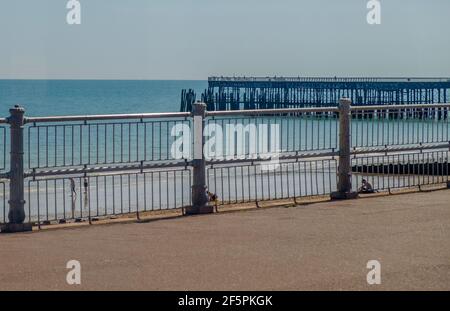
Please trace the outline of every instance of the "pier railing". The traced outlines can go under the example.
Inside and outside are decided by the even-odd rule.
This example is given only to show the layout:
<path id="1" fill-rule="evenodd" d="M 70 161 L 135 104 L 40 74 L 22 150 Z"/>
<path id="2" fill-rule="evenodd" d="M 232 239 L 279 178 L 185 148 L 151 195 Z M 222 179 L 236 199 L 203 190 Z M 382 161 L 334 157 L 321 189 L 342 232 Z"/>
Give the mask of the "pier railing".
<path id="1" fill-rule="evenodd" d="M 57 223 L 90 221 L 90 223 L 106 218 L 134 215 L 138 218 L 146 217 L 149 212 L 162 210 L 181 209 L 184 214 L 208 213 L 222 205 L 254 203 L 258 206 L 265 201 L 288 200 L 298 203 L 301 199 L 320 196 L 340 199 L 355 198 L 364 180 L 374 192 L 433 185 L 449 185 L 450 124 L 449 120 L 450 104 L 363 106 L 352 106 L 349 100 L 343 99 L 338 107 L 328 107 L 231 111 L 207 111 L 205 104 L 195 103 L 193 112 L 44 117 L 26 117 L 24 109 L 17 106 L 10 110 L 10 117 L 0 120 L 0 221 L 3 231 L 21 231 L 30 229 L 32 224 L 39 226 Z"/>
<path id="2" fill-rule="evenodd" d="M 450 77 L 435 77 L 437 78 L 423 77 L 408 78 L 402 77 L 279 77 L 273 76 L 275 77 L 209 77 L 208 80 L 210 82 L 228 82 L 232 81 L 237 82 L 265 82 L 269 81 L 282 82 L 450 82 Z"/>

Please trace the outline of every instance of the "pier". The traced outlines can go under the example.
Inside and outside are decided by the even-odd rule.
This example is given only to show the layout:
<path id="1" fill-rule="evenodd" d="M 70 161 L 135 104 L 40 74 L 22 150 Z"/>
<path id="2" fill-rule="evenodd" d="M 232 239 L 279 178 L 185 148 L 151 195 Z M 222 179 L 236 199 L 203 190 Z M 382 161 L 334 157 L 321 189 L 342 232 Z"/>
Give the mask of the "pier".
<path id="1" fill-rule="evenodd" d="M 198 99 L 206 103 L 208 111 L 291 108 L 336 106 L 340 98 L 344 97 L 351 99 L 353 104 L 358 106 L 423 104 L 444 103 L 449 102 L 450 90 L 450 78 L 396 78 L 306 77 L 209 77 L 208 82 L 208 87 L 203 93 L 198 95 L 192 90 L 182 90 L 180 111 L 191 111 L 193 103 Z"/>

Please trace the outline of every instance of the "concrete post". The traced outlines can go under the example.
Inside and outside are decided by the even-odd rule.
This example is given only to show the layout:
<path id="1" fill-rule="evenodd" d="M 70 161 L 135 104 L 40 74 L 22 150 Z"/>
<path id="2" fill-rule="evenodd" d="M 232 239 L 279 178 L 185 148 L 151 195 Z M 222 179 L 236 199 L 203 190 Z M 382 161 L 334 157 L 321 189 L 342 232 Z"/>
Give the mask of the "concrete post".
<path id="1" fill-rule="evenodd" d="M 346 98 L 340 99 L 339 110 L 339 126 L 340 130 L 339 139 L 339 155 L 337 192 L 331 193 L 331 198 L 335 200 L 352 199 L 358 196 L 357 192 L 352 192 L 352 183 L 351 179 L 352 175 L 351 156 L 351 129 L 350 125 L 351 119 L 351 100 Z"/>
<path id="2" fill-rule="evenodd" d="M 206 104 L 198 102 L 193 105 L 193 127 L 194 149 L 194 158 L 192 162 L 193 168 L 192 204 L 191 207 L 186 208 L 186 214 L 190 215 L 197 214 L 206 214 L 214 212 L 214 207 L 210 205 L 207 193 L 206 178 L 206 161 L 203 154 L 204 142 L 204 121 L 206 114 Z"/>
<path id="3" fill-rule="evenodd" d="M 25 212 L 24 207 L 25 203 L 24 196 L 24 161 L 23 157 L 24 153 L 23 145 L 24 119 L 24 114 L 25 110 L 21 107 L 16 105 L 14 108 L 10 109 L 10 116 L 7 121 L 10 125 L 10 171 L 9 175 L 10 183 L 10 189 L 9 212 L 8 217 L 9 223 L 2 226 L 1 232 L 16 232 L 31 231 L 32 227 L 31 224 L 24 224 L 25 216 Z"/>

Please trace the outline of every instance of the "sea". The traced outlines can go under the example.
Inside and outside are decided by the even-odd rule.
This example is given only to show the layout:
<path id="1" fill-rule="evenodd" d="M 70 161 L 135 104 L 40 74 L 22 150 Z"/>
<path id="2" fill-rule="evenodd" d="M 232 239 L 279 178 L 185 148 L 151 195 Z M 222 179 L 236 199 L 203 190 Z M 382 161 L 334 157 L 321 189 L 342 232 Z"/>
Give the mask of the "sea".
<path id="1" fill-rule="evenodd" d="M 9 108 L 18 104 L 26 109 L 26 115 L 31 116 L 72 115 L 121 113 L 166 112 L 175 112 L 180 110 L 181 89 L 193 89 L 199 96 L 207 87 L 207 81 L 179 80 L 155 80 L 135 81 L 125 80 L 121 81 L 111 80 L 0 80 L 0 116 L 7 116 Z"/>

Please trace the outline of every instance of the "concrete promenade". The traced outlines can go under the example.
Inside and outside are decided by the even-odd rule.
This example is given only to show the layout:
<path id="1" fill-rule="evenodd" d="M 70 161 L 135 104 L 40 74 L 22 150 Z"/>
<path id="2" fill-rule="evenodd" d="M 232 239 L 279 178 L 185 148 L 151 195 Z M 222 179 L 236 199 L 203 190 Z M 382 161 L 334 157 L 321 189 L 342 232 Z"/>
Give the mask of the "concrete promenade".
<path id="1" fill-rule="evenodd" d="M 288 208 L 276 208 L 161 220 L 147 223 L 116 224 L 8 235 L 0 235 L 0 290 L 236 290 L 450 290 L 450 190 L 431 192 L 396 195 L 337 202 L 328 202 Z M 82 285 L 69 287 L 66 282 L 66 263 L 73 259 L 80 261 Z M 366 280 L 368 261 L 374 259 L 381 261 L 382 285 L 368 286 Z"/>

